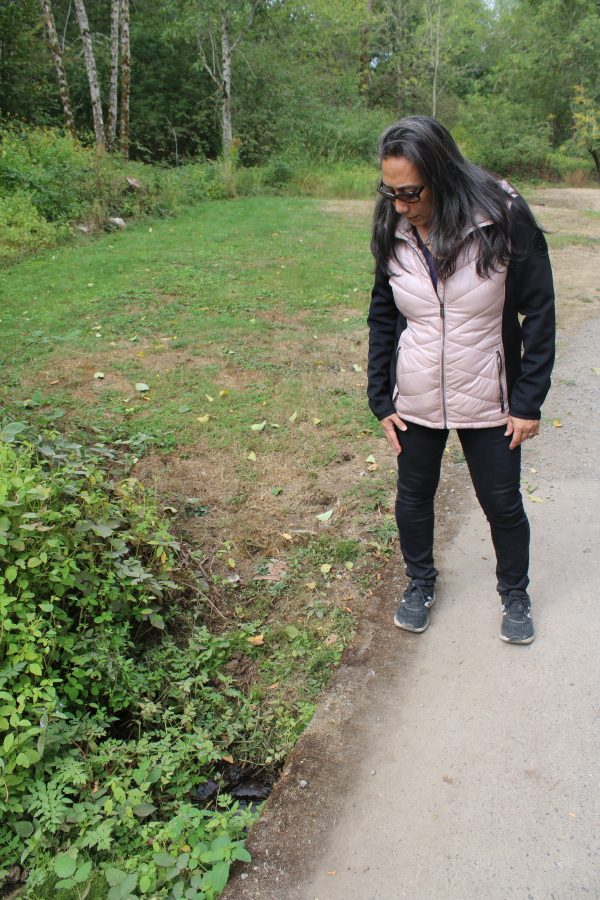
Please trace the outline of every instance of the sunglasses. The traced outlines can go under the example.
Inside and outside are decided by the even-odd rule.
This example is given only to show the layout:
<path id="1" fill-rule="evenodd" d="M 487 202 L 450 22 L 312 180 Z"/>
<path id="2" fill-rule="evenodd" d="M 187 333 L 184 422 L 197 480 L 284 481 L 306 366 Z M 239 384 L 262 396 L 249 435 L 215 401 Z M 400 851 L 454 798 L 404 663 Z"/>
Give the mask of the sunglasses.
<path id="1" fill-rule="evenodd" d="M 384 187 L 383 182 L 379 186 L 376 191 L 382 196 L 393 201 L 399 201 L 407 203 L 415 203 L 420 201 L 421 195 L 426 186 L 425 184 L 415 191 L 406 191 L 396 192 Z"/>

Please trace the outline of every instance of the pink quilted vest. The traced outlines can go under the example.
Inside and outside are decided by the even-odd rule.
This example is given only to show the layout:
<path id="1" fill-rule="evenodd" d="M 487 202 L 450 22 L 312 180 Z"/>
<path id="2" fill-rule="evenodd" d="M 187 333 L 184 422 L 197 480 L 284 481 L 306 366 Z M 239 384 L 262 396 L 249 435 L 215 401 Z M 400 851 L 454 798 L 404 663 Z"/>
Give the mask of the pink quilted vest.
<path id="1" fill-rule="evenodd" d="M 397 232 L 399 241 L 398 254 L 404 268 L 393 261 L 390 265 L 390 281 L 396 305 L 407 318 L 407 327 L 402 333 L 398 347 L 397 382 L 393 403 L 400 418 L 433 428 L 480 428 L 504 425 L 508 420 L 508 404 L 501 331 L 506 275 L 506 267 L 488 279 L 477 276 L 474 249 L 459 255 L 455 273 L 444 282 L 438 281 L 438 294 L 434 289 L 426 260 L 419 248 L 410 223 L 401 218 Z"/>

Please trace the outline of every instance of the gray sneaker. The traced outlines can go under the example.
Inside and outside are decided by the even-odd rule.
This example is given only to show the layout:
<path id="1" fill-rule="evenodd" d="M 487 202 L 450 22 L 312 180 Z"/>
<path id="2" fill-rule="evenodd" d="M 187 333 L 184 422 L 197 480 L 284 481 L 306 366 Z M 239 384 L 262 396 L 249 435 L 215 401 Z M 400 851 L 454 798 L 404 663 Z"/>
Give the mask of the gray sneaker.
<path id="1" fill-rule="evenodd" d="M 534 639 L 535 635 L 531 614 L 531 602 L 529 596 L 523 591 L 511 591 L 508 595 L 502 598 L 502 610 L 503 616 L 500 637 L 503 641 L 512 643 L 525 644 L 531 643 Z"/>
<path id="2" fill-rule="evenodd" d="M 409 584 L 394 616 L 394 624 L 398 627 L 413 632 L 419 633 L 424 631 L 429 623 L 427 612 L 435 601 L 434 583 L 429 584 L 423 579 L 413 579 Z"/>

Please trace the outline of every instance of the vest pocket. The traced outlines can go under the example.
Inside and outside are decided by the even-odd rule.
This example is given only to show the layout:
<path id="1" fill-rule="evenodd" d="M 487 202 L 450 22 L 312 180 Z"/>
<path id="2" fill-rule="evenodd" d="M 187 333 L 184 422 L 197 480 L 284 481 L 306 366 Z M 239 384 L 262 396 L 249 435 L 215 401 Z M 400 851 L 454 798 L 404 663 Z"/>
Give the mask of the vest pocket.
<path id="1" fill-rule="evenodd" d="M 496 349 L 496 360 L 498 376 L 501 411 L 506 413 L 506 400 L 503 381 L 504 367 L 504 363 L 502 355 L 499 349 Z"/>

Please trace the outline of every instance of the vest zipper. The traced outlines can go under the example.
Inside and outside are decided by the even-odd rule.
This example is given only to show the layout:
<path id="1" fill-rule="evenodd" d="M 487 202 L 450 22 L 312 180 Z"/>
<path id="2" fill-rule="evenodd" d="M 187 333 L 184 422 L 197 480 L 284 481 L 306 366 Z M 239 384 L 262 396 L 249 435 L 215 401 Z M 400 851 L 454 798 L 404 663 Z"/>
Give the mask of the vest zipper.
<path id="1" fill-rule="evenodd" d="M 440 307 L 440 317 L 442 321 L 441 373 L 442 387 L 442 404 L 443 410 L 444 428 L 447 428 L 446 386 L 445 371 L 445 352 L 446 346 L 445 315 L 445 304 L 446 284 L 444 281 L 443 286 L 443 294 L 441 299 L 436 288 Z"/>
<path id="2" fill-rule="evenodd" d="M 503 373 L 503 361 L 502 356 L 499 350 L 496 351 L 497 360 L 497 364 L 499 376 L 500 396 L 500 400 L 501 410 L 503 413 L 506 411 L 506 407 L 502 377 Z"/>

